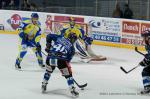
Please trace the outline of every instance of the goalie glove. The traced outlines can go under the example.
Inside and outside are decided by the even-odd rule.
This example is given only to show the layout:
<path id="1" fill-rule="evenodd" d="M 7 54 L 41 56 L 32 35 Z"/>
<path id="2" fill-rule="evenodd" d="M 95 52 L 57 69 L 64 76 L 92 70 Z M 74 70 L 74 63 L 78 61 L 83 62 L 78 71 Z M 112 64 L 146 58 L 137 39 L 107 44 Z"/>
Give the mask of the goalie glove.
<path id="1" fill-rule="evenodd" d="M 149 66 L 150 66 L 150 55 L 148 54 L 146 54 L 145 57 L 139 64 L 144 67 Z"/>
<path id="2" fill-rule="evenodd" d="M 86 37 L 83 39 L 86 45 L 91 45 L 93 41 L 94 40 L 90 37 Z"/>

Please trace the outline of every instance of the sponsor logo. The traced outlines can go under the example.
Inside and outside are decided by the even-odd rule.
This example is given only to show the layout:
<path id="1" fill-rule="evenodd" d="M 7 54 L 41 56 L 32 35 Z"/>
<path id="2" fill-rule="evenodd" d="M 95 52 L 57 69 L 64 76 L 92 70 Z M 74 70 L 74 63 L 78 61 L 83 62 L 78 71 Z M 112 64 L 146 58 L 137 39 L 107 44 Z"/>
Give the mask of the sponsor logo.
<path id="1" fill-rule="evenodd" d="M 135 22 L 123 21 L 122 26 L 122 32 L 127 33 L 135 34 L 139 34 L 139 30 L 141 29 L 139 29 L 140 25 L 139 22 Z"/>
<path id="2" fill-rule="evenodd" d="M 100 22 L 94 20 L 90 20 L 92 21 L 89 21 L 89 24 L 94 28 L 100 28 L 101 24 Z"/>
<path id="3" fill-rule="evenodd" d="M 18 28 L 20 24 L 21 20 L 21 16 L 17 14 L 13 14 L 15 15 L 12 15 L 10 19 L 7 20 L 7 21 L 11 26 L 14 30 Z"/>
<path id="4" fill-rule="evenodd" d="M 54 21 L 57 21 L 68 22 L 71 16 L 54 16 Z M 84 23 L 84 18 L 82 17 L 71 17 L 74 18 L 77 23 Z"/>
<path id="5" fill-rule="evenodd" d="M 112 36 L 104 35 L 93 34 L 92 37 L 94 40 L 98 40 L 112 42 L 120 42 L 120 37 L 116 36 Z"/>
<path id="6" fill-rule="evenodd" d="M 141 23 L 141 33 L 147 30 L 150 30 L 150 23 Z"/>
<path id="7" fill-rule="evenodd" d="M 143 40 L 131 39 L 126 38 L 122 38 L 121 41 L 122 43 L 135 45 L 144 45 L 144 44 Z"/>

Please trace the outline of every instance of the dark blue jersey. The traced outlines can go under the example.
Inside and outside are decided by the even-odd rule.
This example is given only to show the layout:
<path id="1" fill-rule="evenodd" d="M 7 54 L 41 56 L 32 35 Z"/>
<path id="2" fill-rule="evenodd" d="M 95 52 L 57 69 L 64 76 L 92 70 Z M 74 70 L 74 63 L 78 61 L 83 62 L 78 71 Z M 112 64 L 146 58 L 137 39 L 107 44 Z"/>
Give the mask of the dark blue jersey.
<path id="1" fill-rule="evenodd" d="M 48 34 L 46 40 L 47 38 L 47 43 L 52 44 L 52 41 L 54 41 L 54 42 L 49 51 L 48 50 L 49 56 L 50 58 L 57 59 L 61 59 L 69 61 L 71 60 L 75 53 L 75 49 L 73 45 L 70 41 L 69 39 L 59 35 L 53 34 Z"/>
<path id="2" fill-rule="evenodd" d="M 145 48 L 148 53 L 147 53 L 150 57 L 150 45 L 145 45 Z"/>

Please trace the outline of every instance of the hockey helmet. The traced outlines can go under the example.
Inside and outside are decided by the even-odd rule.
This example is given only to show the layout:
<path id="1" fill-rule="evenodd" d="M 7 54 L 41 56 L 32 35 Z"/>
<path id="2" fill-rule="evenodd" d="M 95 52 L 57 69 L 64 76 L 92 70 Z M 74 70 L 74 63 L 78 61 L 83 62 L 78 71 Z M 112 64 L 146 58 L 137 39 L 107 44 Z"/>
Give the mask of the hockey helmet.
<path id="1" fill-rule="evenodd" d="M 75 21 L 75 20 L 72 16 L 71 18 L 70 16 L 69 21 Z"/>
<path id="2" fill-rule="evenodd" d="M 75 19 L 72 17 L 70 17 L 69 20 L 69 24 L 72 26 L 76 25 L 75 24 Z"/>
<path id="3" fill-rule="evenodd" d="M 142 37 L 150 37 L 150 30 L 147 30 L 143 32 L 141 34 Z"/>
<path id="4" fill-rule="evenodd" d="M 31 15 L 31 19 L 33 24 L 37 24 L 38 23 L 39 15 L 36 13 L 32 13 Z"/>
<path id="5" fill-rule="evenodd" d="M 39 16 L 37 13 L 32 13 L 31 16 L 31 18 L 37 18 L 38 20 Z"/>
<path id="6" fill-rule="evenodd" d="M 143 41 L 144 41 L 146 45 L 150 45 L 150 31 L 148 30 L 147 30 L 142 33 L 141 34 L 142 38 L 143 36 Z"/>

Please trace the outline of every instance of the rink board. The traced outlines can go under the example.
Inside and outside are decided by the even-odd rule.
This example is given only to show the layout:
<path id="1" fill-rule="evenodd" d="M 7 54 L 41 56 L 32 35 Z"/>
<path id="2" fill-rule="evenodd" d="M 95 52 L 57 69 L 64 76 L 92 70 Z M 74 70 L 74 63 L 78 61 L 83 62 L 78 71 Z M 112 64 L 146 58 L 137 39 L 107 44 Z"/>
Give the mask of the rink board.
<path id="1" fill-rule="evenodd" d="M 116 47 L 121 48 L 134 49 L 135 47 L 135 45 L 128 44 L 124 44 L 109 42 L 107 42 L 94 40 L 93 44 L 97 45 L 106 46 Z M 0 30 L 0 34 L 15 34 L 16 36 L 17 32 L 18 31 L 6 31 Z M 144 50 L 144 46 L 138 46 L 138 49 L 143 51 Z M 43 35 L 41 36 L 45 37 L 45 35 Z"/>

